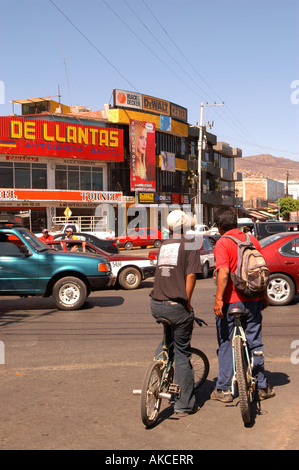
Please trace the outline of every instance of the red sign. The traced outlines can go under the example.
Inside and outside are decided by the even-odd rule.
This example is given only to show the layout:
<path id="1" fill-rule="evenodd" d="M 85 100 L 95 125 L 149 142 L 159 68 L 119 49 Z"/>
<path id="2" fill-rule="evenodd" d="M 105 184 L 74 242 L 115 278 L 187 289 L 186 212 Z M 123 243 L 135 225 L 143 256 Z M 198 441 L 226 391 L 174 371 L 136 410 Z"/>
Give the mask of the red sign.
<path id="1" fill-rule="evenodd" d="M 91 126 L 55 121 L 36 120 L 17 117 L 0 117 L 0 153 L 19 155 L 32 155 L 58 157 L 69 157 L 81 159 L 109 161 L 124 161 L 123 130 L 121 129 Z"/>
<path id="2" fill-rule="evenodd" d="M 130 159 L 131 191 L 152 192 L 156 190 L 156 171 L 155 148 L 155 124 L 150 122 L 146 122 L 134 120 L 130 120 Z"/>

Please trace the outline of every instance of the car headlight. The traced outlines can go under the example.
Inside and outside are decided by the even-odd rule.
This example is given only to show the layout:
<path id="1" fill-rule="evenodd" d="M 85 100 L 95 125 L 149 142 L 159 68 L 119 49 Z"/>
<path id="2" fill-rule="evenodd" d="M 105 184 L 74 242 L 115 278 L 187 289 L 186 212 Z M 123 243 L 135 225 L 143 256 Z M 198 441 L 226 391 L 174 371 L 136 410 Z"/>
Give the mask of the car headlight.
<path id="1" fill-rule="evenodd" d="M 101 272 L 106 272 L 110 273 L 111 272 L 111 268 L 110 263 L 99 263 L 98 266 L 98 271 Z"/>

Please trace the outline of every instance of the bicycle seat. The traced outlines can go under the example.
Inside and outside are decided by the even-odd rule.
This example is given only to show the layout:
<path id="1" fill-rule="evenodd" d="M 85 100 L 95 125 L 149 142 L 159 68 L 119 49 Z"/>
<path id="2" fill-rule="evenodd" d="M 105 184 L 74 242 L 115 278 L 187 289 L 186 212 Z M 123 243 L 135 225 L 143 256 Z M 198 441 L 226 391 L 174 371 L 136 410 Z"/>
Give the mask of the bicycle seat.
<path id="1" fill-rule="evenodd" d="M 238 316 L 244 317 L 248 314 L 241 308 L 239 307 L 235 307 L 233 308 L 229 311 L 227 313 L 228 315 L 233 316 L 240 315 Z"/>
<path id="2" fill-rule="evenodd" d="M 168 319 L 160 317 L 158 317 L 157 319 L 156 317 L 156 321 L 157 323 L 161 323 L 165 326 L 171 326 L 172 324 L 172 322 Z"/>

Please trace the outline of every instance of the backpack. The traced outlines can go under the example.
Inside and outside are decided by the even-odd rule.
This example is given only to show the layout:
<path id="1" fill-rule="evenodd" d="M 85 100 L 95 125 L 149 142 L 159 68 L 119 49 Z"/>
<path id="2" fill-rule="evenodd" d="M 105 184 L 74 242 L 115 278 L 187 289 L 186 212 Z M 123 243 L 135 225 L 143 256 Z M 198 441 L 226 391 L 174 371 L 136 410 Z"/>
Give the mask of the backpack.
<path id="1" fill-rule="evenodd" d="M 237 245 L 237 256 L 238 258 L 236 271 L 234 273 L 230 273 L 231 280 L 237 291 L 249 298 L 253 298 L 261 296 L 265 294 L 269 280 L 269 269 L 266 261 L 262 254 L 257 249 L 252 242 L 248 233 L 247 232 L 245 241 L 242 241 L 230 235 L 224 236 L 234 241 Z"/>

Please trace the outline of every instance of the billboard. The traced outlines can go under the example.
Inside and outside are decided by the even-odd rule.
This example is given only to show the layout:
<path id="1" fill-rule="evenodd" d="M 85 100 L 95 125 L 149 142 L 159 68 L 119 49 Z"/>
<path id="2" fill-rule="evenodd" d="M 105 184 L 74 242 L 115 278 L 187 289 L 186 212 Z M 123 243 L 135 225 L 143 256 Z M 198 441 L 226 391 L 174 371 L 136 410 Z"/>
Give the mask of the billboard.
<path id="1" fill-rule="evenodd" d="M 156 190 L 156 171 L 155 142 L 155 127 L 154 123 L 135 120 L 130 120 L 130 128 L 129 132 L 130 142 L 130 175 L 131 191 L 151 192 Z"/>
<path id="2" fill-rule="evenodd" d="M 121 129 L 75 124 L 67 122 L 35 120 L 17 117 L 0 117 L 0 153 L 19 155 L 30 155 L 58 157 L 69 157 L 92 160 L 97 160 L 118 162 L 124 160 L 123 130 Z"/>

